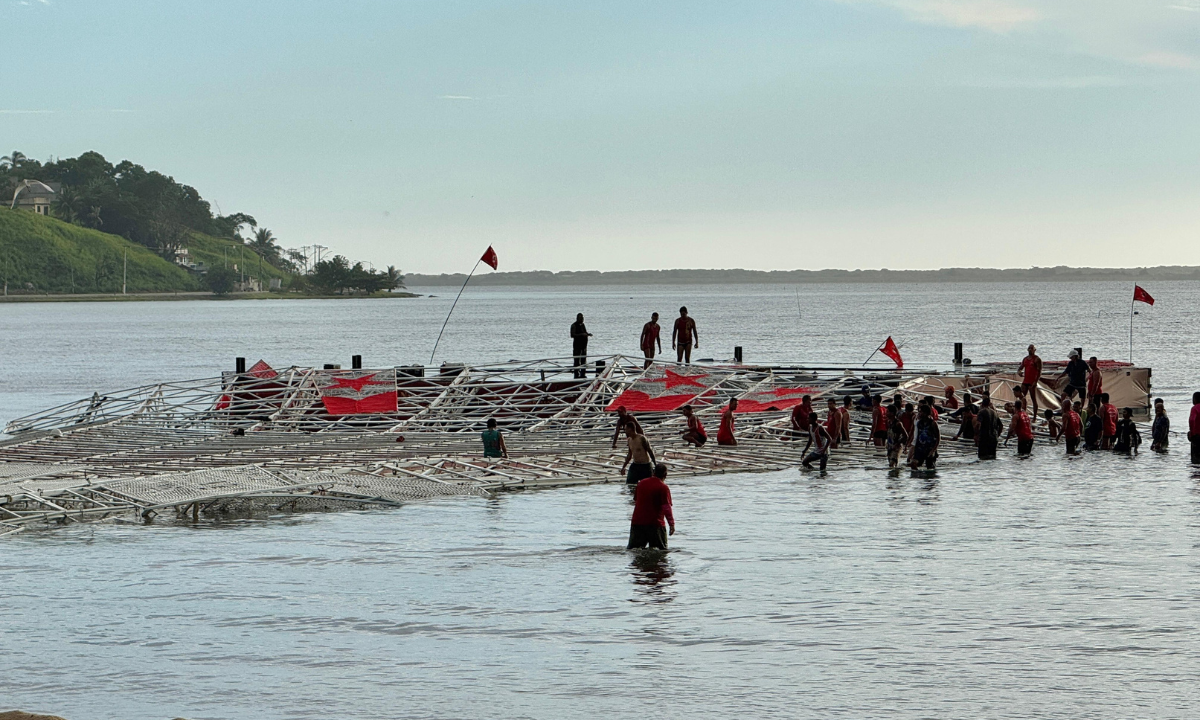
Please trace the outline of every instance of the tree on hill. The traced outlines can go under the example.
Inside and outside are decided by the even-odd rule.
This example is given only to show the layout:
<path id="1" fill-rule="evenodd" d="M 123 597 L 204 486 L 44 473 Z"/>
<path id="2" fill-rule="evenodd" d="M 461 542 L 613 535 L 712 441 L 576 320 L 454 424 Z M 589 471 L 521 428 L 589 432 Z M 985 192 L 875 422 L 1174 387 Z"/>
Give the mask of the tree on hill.
<path id="1" fill-rule="evenodd" d="M 214 267 L 208 271 L 205 277 L 205 285 L 215 294 L 221 296 L 228 294 L 234 289 L 238 276 L 236 272 L 231 269 L 223 267 Z"/>
<path id="2" fill-rule="evenodd" d="M 276 243 L 276 239 L 268 228 L 258 228 L 253 237 L 247 245 L 267 262 L 276 266 L 280 266 L 282 258 L 282 250 Z"/>
<path id="3" fill-rule="evenodd" d="M 27 158 L 24 154 L 18 151 L 12 151 L 10 155 L 0 157 L 0 167 L 13 168 L 19 167 Z"/>

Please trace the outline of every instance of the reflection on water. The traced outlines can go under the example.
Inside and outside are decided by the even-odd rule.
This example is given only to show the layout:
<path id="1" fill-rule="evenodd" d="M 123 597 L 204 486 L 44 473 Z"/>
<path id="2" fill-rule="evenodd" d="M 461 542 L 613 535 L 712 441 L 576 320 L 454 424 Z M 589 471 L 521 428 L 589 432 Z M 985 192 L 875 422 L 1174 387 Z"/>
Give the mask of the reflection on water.
<path id="1" fill-rule="evenodd" d="M 635 601 L 662 603 L 674 601 L 673 582 L 674 571 L 670 564 L 668 551 L 653 549 L 630 551 L 633 556 L 631 565 L 633 569 L 632 578 L 638 596 Z"/>

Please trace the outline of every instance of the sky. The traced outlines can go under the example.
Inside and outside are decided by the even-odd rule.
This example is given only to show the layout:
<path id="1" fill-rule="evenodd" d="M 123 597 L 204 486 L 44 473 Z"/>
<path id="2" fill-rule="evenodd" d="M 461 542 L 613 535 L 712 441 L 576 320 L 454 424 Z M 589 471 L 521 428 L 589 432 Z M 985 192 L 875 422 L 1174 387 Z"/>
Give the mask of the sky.
<path id="1" fill-rule="evenodd" d="M 1200 265 L 1200 0 L 792 0 L 788 2 L 503 2 L 439 0 L 415 2 L 0 0 L 0 147 L 43 160 L 95 150 L 115 162 L 126 158 L 194 186 L 223 213 L 249 212 L 287 247 L 321 244 L 349 257 L 420 273 L 467 271 L 488 245 L 496 247 L 502 270 L 591 270 L 736 267 L 766 269 Z"/>

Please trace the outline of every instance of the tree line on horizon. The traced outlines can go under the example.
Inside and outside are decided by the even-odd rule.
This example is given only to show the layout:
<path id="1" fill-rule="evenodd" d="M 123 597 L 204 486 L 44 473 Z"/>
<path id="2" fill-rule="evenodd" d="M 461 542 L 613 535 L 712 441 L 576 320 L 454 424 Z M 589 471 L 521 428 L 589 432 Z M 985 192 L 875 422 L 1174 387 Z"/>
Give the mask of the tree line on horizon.
<path id="1" fill-rule="evenodd" d="M 97 152 L 88 151 L 75 158 L 61 158 L 42 163 L 16 150 L 0 158 L 0 196 L 9 202 L 23 179 L 61 185 L 50 210 L 55 218 L 72 224 L 119 236 L 148 248 L 171 263 L 179 251 L 186 247 L 195 232 L 246 246 L 271 266 L 290 276 L 285 289 L 307 293 L 344 294 L 357 291 L 371 293 L 403 287 L 403 275 L 393 265 L 380 272 L 339 255 L 312 263 L 305 250 L 281 247 L 272 231 L 259 225 L 253 215 L 237 212 L 227 215 L 217 214 L 195 188 L 176 182 L 174 178 L 126 160 L 114 165 Z M 205 282 L 215 293 L 224 294 L 232 289 L 236 280 L 228 268 L 209 268 Z"/>

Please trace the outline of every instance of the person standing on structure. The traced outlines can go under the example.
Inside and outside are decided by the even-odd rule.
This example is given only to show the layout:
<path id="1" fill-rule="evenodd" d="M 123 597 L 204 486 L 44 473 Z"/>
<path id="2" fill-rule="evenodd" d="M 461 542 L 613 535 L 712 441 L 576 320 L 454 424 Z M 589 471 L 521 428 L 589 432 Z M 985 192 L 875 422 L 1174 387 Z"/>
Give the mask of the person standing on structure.
<path id="1" fill-rule="evenodd" d="M 508 458 L 507 448 L 503 437 L 497 426 L 497 421 L 493 418 L 487 420 L 486 425 L 487 429 L 481 433 L 481 436 L 484 448 L 484 457 L 489 458 Z"/>
<path id="2" fill-rule="evenodd" d="M 734 414 L 738 404 L 737 398 L 732 398 L 722 413 L 717 435 L 717 444 L 723 446 L 736 446 Z"/>
<path id="3" fill-rule="evenodd" d="M 695 321 L 688 314 L 686 306 L 680 308 L 680 316 L 675 321 L 672 334 L 672 346 L 677 352 L 677 362 L 690 364 L 690 354 L 693 347 L 698 349 L 699 339 Z"/>
<path id="4" fill-rule="evenodd" d="M 1081 403 L 1086 402 L 1089 367 L 1087 363 L 1081 359 L 1076 351 L 1072 350 L 1069 354 L 1069 360 L 1060 377 L 1064 377 L 1068 380 L 1063 392 L 1069 399 L 1073 399 L 1077 396 Z"/>
<path id="5" fill-rule="evenodd" d="M 587 349 L 589 339 L 592 335 L 587 331 L 583 314 L 579 312 L 575 323 L 571 324 L 570 333 L 573 343 L 573 374 L 576 379 L 586 378 Z"/>
<path id="6" fill-rule="evenodd" d="M 1097 357 L 1093 356 L 1088 359 L 1087 394 L 1087 398 L 1098 397 L 1103 391 L 1102 371 L 1098 366 L 1098 361 Z M 1085 404 L 1087 399 L 1082 399 Z"/>
<path id="7" fill-rule="evenodd" d="M 1043 365 L 1041 358 L 1036 353 L 1036 347 L 1032 344 L 1028 346 L 1028 353 L 1019 366 L 1022 373 L 1022 387 L 1031 406 L 1034 418 L 1038 412 L 1037 387 L 1041 376 Z"/>
<path id="8" fill-rule="evenodd" d="M 664 550 L 668 548 L 668 523 L 670 536 L 674 534 L 675 526 L 670 489 L 665 482 L 667 474 L 667 465 L 660 463 L 653 468 L 653 475 L 640 481 L 634 490 L 634 510 L 632 515 L 627 549 L 641 549 L 647 547 Z"/>
<path id="9" fill-rule="evenodd" d="M 661 329 L 658 323 L 659 314 L 655 311 L 652 315 L 651 320 L 644 325 L 640 339 L 640 346 L 645 358 L 644 368 L 649 368 L 655 355 L 655 346 L 657 343 L 657 352 L 662 353 L 660 333 Z"/>

